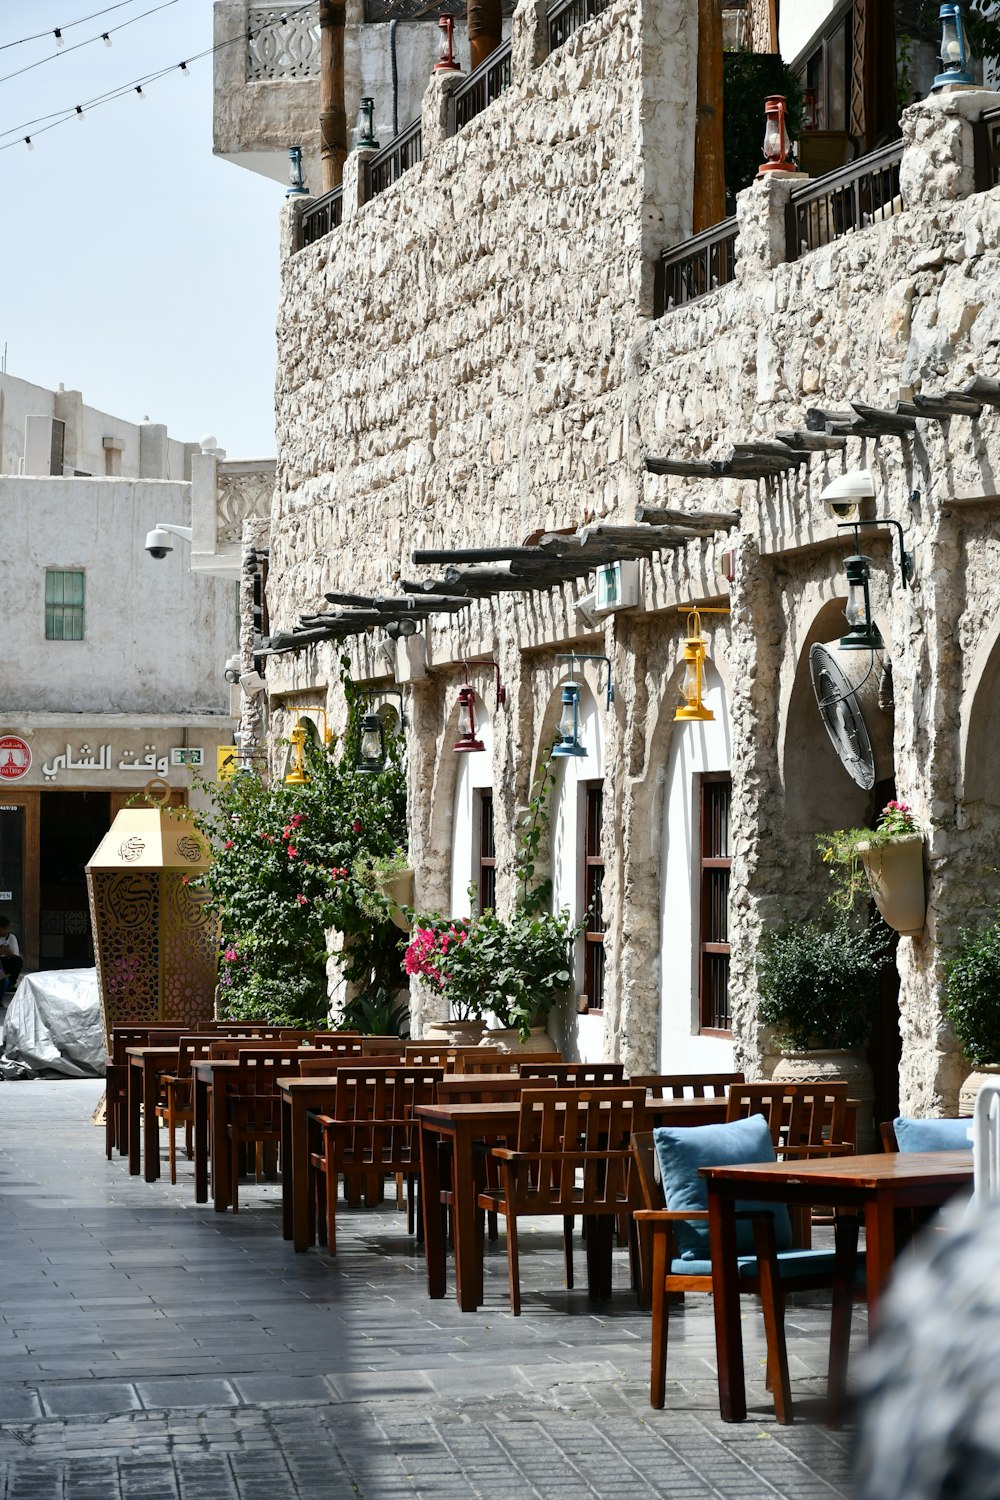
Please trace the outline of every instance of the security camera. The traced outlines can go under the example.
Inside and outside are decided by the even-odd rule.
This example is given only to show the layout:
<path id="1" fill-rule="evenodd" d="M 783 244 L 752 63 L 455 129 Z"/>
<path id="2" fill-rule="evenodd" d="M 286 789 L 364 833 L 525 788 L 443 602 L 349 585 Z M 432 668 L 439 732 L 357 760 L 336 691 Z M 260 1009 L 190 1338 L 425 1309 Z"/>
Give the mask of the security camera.
<path id="1" fill-rule="evenodd" d="M 173 542 L 169 533 L 164 529 L 157 527 L 150 531 L 146 536 L 145 548 L 155 560 L 164 560 L 173 549 Z"/>
<path id="2" fill-rule="evenodd" d="M 583 624 L 585 628 L 592 631 L 600 628 L 600 622 L 593 610 L 595 595 L 591 592 L 575 600 L 573 606 L 574 613 L 578 621 Z"/>
<path id="3" fill-rule="evenodd" d="M 874 482 L 870 470 L 865 469 L 843 473 L 825 487 L 820 497 L 829 516 L 842 520 L 853 519 L 860 511 L 862 501 L 873 499 L 875 494 Z"/>
<path id="4" fill-rule="evenodd" d="M 238 654 L 227 658 L 224 671 L 224 677 L 227 682 L 234 684 L 240 682 L 242 669 L 241 659 Z"/>
<path id="5" fill-rule="evenodd" d="M 385 626 L 386 635 L 393 640 L 414 635 L 418 629 L 418 622 L 410 617 L 388 621 Z"/>
<path id="6" fill-rule="evenodd" d="M 266 687 L 265 679 L 255 670 L 241 673 L 238 680 L 245 694 L 250 697 L 258 696 Z"/>

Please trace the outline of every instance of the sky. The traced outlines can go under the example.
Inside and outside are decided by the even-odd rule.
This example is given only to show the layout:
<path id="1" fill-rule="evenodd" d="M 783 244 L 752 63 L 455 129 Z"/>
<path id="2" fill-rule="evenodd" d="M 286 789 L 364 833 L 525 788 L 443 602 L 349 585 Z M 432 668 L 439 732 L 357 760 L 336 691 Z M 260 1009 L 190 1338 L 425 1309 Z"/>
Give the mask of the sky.
<path id="1" fill-rule="evenodd" d="M 212 0 L 177 0 L 112 34 L 110 49 L 100 39 L 101 33 L 163 5 L 163 0 L 132 0 L 82 25 L 70 24 L 112 5 L 115 0 L 0 0 L 0 357 L 9 374 L 49 388 L 80 389 L 87 404 L 127 420 L 165 422 L 172 437 L 193 442 L 212 432 L 231 458 L 273 455 L 274 330 L 278 293 L 278 235 L 283 186 L 212 155 L 212 57 L 206 57 L 145 86 L 143 100 L 133 92 L 49 130 L 25 122 L 69 108 L 212 46 Z M 9 45 L 43 30 L 45 38 L 20 45 Z M 42 59 L 46 61 L 17 78 L 7 76 Z M 58 26 L 65 36 L 60 50 L 51 33 Z"/>

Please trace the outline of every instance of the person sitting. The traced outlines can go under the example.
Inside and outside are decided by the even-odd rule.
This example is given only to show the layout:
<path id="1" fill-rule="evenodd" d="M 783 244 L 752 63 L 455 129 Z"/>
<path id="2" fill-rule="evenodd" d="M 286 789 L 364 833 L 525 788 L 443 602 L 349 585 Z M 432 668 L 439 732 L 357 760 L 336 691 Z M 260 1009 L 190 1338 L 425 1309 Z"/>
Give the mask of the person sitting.
<path id="1" fill-rule="evenodd" d="M 0 1004 L 4 1003 L 7 992 L 16 982 L 21 970 L 23 962 L 16 937 L 11 933 L 9 918 L 4 914 L 0 914 Z"/>

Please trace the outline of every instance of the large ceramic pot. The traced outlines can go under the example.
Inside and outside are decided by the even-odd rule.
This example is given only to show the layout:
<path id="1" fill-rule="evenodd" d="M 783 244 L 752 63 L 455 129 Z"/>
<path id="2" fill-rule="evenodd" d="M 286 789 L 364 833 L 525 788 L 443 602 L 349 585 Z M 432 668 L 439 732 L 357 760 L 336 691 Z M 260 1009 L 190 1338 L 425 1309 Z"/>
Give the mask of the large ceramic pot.
<path id="1" fill-rule="evenodd" d="M 423 1040 L 432 1043 L 444 1043 L 450 1046 L 479 1046 L 483 1040 L 486 1025 L 481 1021 L 464 1021 L 450 1020 L 429 1023 L 423 1030 Z"/>
<path id="2" fill-rule="evenodd" d="M 878 1148 L 873 1115 L 874 1097 L 874 1082 L 871 1068 L 866 1058 L 857 1052 L 839 1049 L 784 1053 L 772 1074 L 774 1081 L 791 1082 L 826 1082 L 839 1079 L 847 1081 L 849 1088 L 849 1098 L 860 1101 L 857 1116 L 857 1148 L 860 1153 L 875 1152 Z"/>
<path id="3" fill-rule="evenodd" d="M 884 844 L 857 843 L 857 852 L 866 872 L 873 897 L 885 922 L 903 935 L 914 936 L 920 933 L 925 925 L 926 907 L 923 861 L 923 836 L 918 834 L 900 836 Z"/>
<path id="4" fill-rule="evenodd" d="M 963 1082 L 959 1095 L 958 1116 L 973 1116 L 976 1097 L 982 1084 L 989 1079 L 994 1079 L 1000 1076 L 1000 1065 L 987 1065 L 983 1064 L 974 1069 Z"/>
<path id="5" fill-rule="evenodd" d="M 554 1041 L 543 1026 L 530 1027 L 528 1039 L 522 1041 L 519 1030 L 515 1028 L 488 1028 L 483 1035 L 481 1045 L 494 1048 L 504 1053 L 539 1053 L 552 1052 L 556 1050 Z"/>

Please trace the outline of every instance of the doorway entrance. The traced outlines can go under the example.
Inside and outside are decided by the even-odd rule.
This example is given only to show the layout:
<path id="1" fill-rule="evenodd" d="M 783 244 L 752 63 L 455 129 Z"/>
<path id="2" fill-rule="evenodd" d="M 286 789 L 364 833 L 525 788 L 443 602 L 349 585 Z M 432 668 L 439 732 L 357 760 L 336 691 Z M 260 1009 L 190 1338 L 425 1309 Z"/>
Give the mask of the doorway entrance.
<path id="1" fill-rule="evenodd" d="M 97 791 L 71 792 L 47 791 L 40 800 L 39 903 L 39 969 L 92 967 L 94 959 L 85 870 L 85 866 L 110 825 L 110 793 Z"/>

